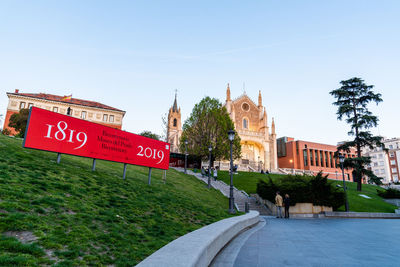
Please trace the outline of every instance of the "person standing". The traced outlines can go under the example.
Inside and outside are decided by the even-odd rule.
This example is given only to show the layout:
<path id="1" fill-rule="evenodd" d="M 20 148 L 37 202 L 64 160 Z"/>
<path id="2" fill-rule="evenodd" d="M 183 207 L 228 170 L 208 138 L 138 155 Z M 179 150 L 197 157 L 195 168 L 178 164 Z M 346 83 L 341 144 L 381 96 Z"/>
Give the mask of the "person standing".
<path id="1" fill-rule="evenodd" d="M 289 218 L 289 211 L 290 203 L 290 199 L 288 194 L 285 194 L 285 197 L 283 201 L 284 202 L 285 212 L 285 218 Z"/>
<path id="2" fill-rule="evenodd" d="M 217 175 L 218 171 L 218 167 L 217 165 L 214 169 L 213 175 L 214 177 L 215 182 L 217 179 L 218 173 Z"/>
<path id="3" fill-rule="evenodd" d="M 282 196 L 281 196 L 279 191 L 276 192 L 275 202 L 277 209 L 277 218 L 283 218 L 282 213 L 283 200 Z"/>

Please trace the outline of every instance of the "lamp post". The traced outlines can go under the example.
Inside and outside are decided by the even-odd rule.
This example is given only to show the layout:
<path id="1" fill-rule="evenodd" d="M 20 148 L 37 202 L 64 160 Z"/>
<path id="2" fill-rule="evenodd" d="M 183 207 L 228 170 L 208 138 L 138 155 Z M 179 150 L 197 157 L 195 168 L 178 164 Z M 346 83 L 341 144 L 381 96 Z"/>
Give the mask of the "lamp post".
<path id="1" fill-rule="evenodd" d="M 185 161 L 184 172 L 186 175 L 187 171 L 187 149 L 188 141 L 186 140 L 184 141 L 185 147 Z"/>
<path id="2" fill-rule="evenodd" d="M 346 188 L 345 178 L 344 169 L 344 163 L 345 157 L 343 155 L 339 155 L 339 160 L 342 171 L 343 181 L 343 185 L 345 196 L 345 208 L 347 213 L 349 211 L 349 207 L 348 202 Z"/>
<path id="3" fill-rule="evenodd" d="M 233 161 L 232 148 L 233 142 L 235 135 L 235 131 L 231 130 L 228 131 L 228 136 L 230 143 L 230 186 L 229 205 L 229 213 L 233 214 L 235 213 L 234 206 L 233 184 Z"/>
<path id="4" fill-rule="evenodd" d="M 211 156 L 212 146 L 210 145 L 208 149 L 209 151 L 209 161 L 208 176 L 208 188 L 212 187 L 211 186 L 211 176 L 210 178 L 211 172 Z"/>

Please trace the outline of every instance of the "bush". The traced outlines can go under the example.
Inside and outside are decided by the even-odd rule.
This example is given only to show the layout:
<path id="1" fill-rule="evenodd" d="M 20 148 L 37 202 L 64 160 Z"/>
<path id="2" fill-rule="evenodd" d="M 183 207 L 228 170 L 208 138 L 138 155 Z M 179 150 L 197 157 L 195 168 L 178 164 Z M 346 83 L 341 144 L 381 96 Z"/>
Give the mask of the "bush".
<path id="1" fill-rule="evenodd" d="M 259 196 L 272 202 L 275 202 L 275 196 L 277 191 L 280 191 L 283 197 L 287 193 L 290 197 L 291 206 L 297 203 L 313 203 L 314 205 L 331 206 L 335 210 L 345 204 L 344 192 L 334 186 L 332 182 L 330 181 L 320 173 L 314 176 L 288 175 L 274 183 L 270 177 L 266 182 L 260 180 L 257 185 L 257 192 Z"/>
<path id="2" fill-rule="evenodd" d="M 399 198 L 400 200 L 400 190 L 395 189 L 391 188 L 386 189 L 388 190 L 381 190 L 377 189 L 377 194 L 381 197 L 389 199 L 394 198 Z"/>

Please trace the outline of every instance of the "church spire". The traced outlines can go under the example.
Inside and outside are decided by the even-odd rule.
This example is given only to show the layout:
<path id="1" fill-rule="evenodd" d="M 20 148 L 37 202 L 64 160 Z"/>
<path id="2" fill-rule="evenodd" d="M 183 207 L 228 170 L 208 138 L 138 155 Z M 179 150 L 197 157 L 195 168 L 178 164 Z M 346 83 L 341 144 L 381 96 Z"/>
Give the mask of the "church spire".
<path id="1" fill-rule="evenodd" d="M 275 129 L 275 125 L 274 118 L 272 118 L 271 133 L 273 135 L 275 135 L 276 134 Z"/>
<path id="2" fill-rule="evenodd" d="M 262 107 L 262 101 L 261 90 L 259 90 L 258 102 L 258 106 L 261 107 Z"/>
<path id="3" fill-rule="evenodd" d="M 226 101 L 231 101 L 230 92 L 229 82 L 227 85 L 226 97 Z"/>
<path id="4" fill-rule="evenodd" d="M 177 102 L 177 90 L 175 90 L 175 98 L 173 106 L 173 112 L 177 112 L 178 111 Z"/>

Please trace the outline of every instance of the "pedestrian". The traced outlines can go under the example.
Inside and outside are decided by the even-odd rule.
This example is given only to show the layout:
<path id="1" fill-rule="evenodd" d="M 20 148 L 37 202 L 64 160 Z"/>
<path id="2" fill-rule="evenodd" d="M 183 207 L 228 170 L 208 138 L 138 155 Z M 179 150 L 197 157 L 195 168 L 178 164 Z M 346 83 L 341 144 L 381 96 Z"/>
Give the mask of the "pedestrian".
<path id="1" fill-rule="evenodd" d="M 276 192 L 275 202 L 277 209 L 277 218 L 283 218 L 282 213 L 283 200 L 282 196 L 281 196 L 279 191 Z"/>
<path id="2" fill-rule="evenodd" d="M 288 194 L 285 194 L 285 197 L 283 201 L 284 202 L 285 212 L 285 218 L 288 218 L 289 220 L 289 213 L 290 203 L 290 199 Z"/>
<path id="3" fill-rule="evenodd" d="M 218 168 L 218 167 L 217 165 L 214 169 L 214 173 L 213 174 L 215 182 L 217 179 L 217 177 L 218 173 L 217 175 L 218 170 L 217 172 Z"/>
<path id="4" fill-rule="evenodd" d="M 261 170 L 261 174 L 264 174 L 264 172 L 262 168 Z"/>

